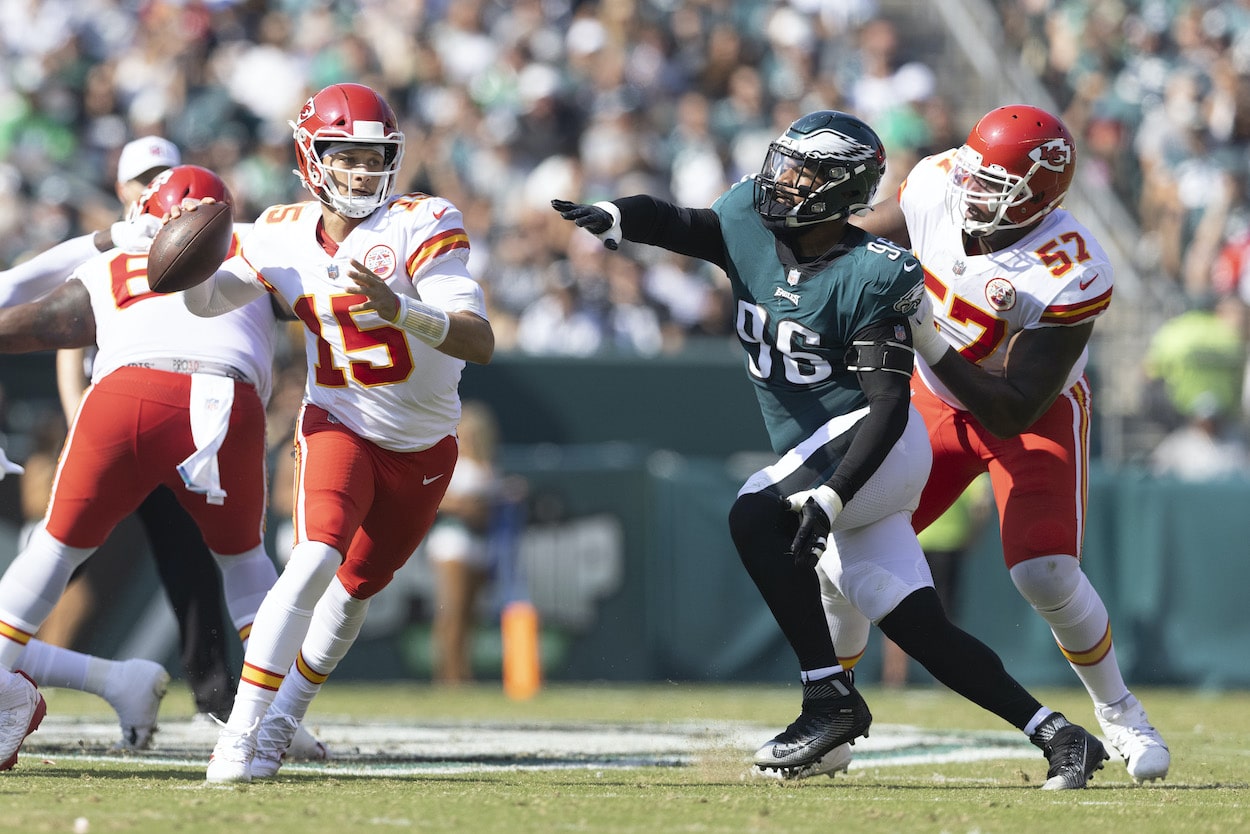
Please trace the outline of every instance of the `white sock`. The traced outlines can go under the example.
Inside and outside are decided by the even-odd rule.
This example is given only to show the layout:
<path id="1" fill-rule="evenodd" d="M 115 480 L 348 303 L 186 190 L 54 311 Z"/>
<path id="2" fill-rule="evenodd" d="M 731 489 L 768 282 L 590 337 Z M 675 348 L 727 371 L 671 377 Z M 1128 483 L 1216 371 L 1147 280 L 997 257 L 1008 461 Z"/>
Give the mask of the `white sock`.
<path id="1" fill-rule="evenodd" d="M 248 551 L 230 556 L 212 553 L 222 576 L 223 592 L 233 625 L 243 640 L 248 638 L 258 610 L 267 593 L 276 582 L 277 573 L 273 563 L 262 544 Z"/>
<path id="2" fill-rule="evenodd" d="M 12 670 L 26 645 L 37 631 L 62 595 L 74 570 L 94 552 L 95 548 L 72 548 L 58 541 L 42 525 L 33 532 L 27 545 L 8 567 L 0 581 L 0 666 Z"/>

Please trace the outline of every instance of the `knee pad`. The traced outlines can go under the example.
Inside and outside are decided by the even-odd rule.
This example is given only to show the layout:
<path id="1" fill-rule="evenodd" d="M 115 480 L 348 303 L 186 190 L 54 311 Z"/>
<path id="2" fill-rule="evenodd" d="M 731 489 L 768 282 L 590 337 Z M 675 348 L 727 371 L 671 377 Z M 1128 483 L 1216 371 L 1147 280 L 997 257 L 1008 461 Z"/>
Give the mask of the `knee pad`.
<path id="1" fill-rule="evenodd" d="M 1076 557 L 1065 555 L 1052 555 L 1027 560 L 1016 565 L 1010 569 L 1010 576 L 1020 594 L 1038 611 L 1056 611 L 1068 604 L 1077 593 L 1083 583 L 1084 574 Z"/>

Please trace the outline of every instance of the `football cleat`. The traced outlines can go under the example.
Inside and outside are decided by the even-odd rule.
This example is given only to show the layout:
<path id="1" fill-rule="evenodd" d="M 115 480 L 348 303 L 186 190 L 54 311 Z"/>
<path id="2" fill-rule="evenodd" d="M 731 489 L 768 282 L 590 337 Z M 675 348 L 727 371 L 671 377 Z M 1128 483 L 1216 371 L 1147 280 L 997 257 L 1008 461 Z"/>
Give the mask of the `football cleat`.
<path id="1" fill-rule="evenodd" d="M 0 670 L 0 675 L 5 678 L 0 684 L 0 758 L 0 772 L 12 769 L 18 761 L 18 753 L 26 738 L 38 728 L 46 713 L 46 703 L 33 680 L 24 672 L 9 672 Z"/>
<path id="2" fill-rule="evenodd" d="M 293 737 L 286 751 L 286 759 L 290 761 L 324 761 L 328 759 L 330 754 L 326 745 L 311 734 L 302 723 L 297 726 Z"/>
<path id="3" fill-rule="evenodd" d="M 254 724 L 244 731 L 236 731 L 223 726 L 211 756 L 206 772 L 206 781 L 211 784 L 226 785 L 251 782 L 251 766 L 255 754 L 257 739 L 257 723 Z"/>
<path id="4" fill-rule="evenodd" d="M 1160 734 L 1149 722 L 1143 707 L 1134 695 L 1130 694 L 1116 704 L 1097 707 L 1096 712 L 1101 729 L 1111 749 L 1125 760 L 1129 774 L 1137 784 L 1166 777 L 1170 766 L 1170 753 Z"/>
<path id="5" fill-rule="evenodd" d="M 157 728 L 157 718 L 161 702 L 166 693 L 170 677 L 161 664 L 148 660 L 135 658 L 123 661 L 114 661 L 110 667 L 105 682 L 103 696 L 117 713 L 121 731 L 121 740 L 112 746 L 114 750 L 143 750 L 149 748 Z"/>
<path id="6" fill-rule="evenodd" d="M 787 768 L 763 768 L 755 765 L 753 772 L 757 776 L 785 781 L 797 781 L 823 775 L 833 779 L 838 772 L 846 773 L 853 758 L 850 743 L 837 746 L 815 762 L 803 766 Z"/>
<path id="7" fill-rule="evenodd" d="M 1102 743 L 1082 727 L 1070 723 L 1062 714 L 1055 712 L 1046 718 L 1029 738 L 1031 742 L 1042 750 L 1049 763 L 1046 782 L 1042 786 L 1042 790 L 1084 789 L 1096 770 L 1103 769 L 1103 764 L 1109 757 Z"/>
<path id="8" fill-rule="evenodd" d="M 859 736 L 867 737 L 872 718 L 868 706 L 845 672 L 818 681 L 805 683 L 801 714 L 787 729 L 761 747 L 755 754 L 754 765 L 766 769 L 791 769 L 813 764 L 835 748 L 854 741 Z"/>

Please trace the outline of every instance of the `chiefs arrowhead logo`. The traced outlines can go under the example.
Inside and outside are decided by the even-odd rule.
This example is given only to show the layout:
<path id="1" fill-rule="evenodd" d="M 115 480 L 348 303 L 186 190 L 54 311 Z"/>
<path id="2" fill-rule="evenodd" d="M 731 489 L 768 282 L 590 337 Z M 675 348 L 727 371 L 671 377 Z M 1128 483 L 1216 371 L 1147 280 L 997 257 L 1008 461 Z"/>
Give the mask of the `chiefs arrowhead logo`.
<path id="1" fill-rule="evenodd" d="M 1063 172 L 1072 161 L 1073 155 L 1073 147 L 1064 139 L 1060 138 L 1051 140 L 1032 150 L 1029 154 L 1029 158 L 1050 171 Z"/>
<path id="2" fill-rule="evenodd" d="M 297 118 L 297 124 L 301 124 L 315 114 L 315 107 L 313 99 L 309 98 L 301 109 Z"/>

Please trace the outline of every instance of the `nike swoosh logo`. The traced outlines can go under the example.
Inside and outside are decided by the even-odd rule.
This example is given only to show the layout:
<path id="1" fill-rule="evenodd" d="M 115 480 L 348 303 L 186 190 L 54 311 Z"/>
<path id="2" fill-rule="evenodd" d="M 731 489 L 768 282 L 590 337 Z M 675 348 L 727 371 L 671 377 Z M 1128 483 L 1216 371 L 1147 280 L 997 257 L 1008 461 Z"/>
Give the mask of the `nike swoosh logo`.
<path id="1" fill-rule="evenodd" d="M 440 474 L 432 477 L 423 477 L 422 481 L 424 485 L 428 485 L 434 482 L 443 477 L 445 473 Z"/>
<path id="2" fill-rule="evenodd" d="M 904 271 L 907 272 L 913 271 L 919 264 L 915 262 L 913 262 L 904 266 Z"/>
<path id="3" fill-rule="evenodd" d="M 1079 286 L 1081 290 L 1085 290 L 1098 278 L 1098 274 L 1096 273 L 1087 280 L 1083 280 L 1079 282 Z"/>
<path id="4" fill-rule="evenodd" d="M 440 209 L 433 211 L 433 215 L 436 220 L 440 219 L 444 216 L 448 209 L 446 206 Z"/>

